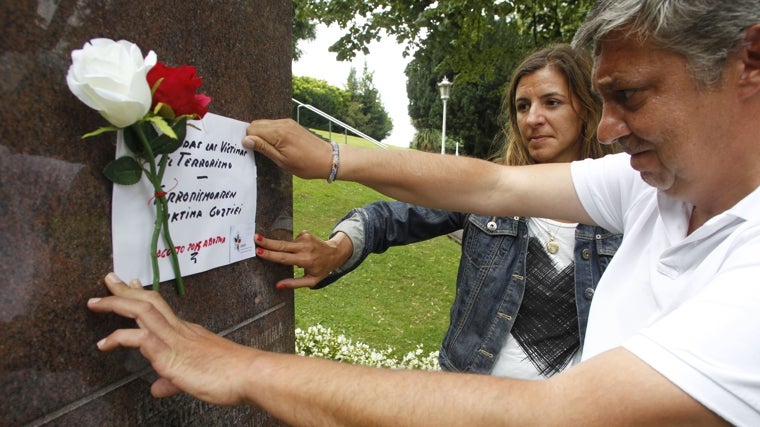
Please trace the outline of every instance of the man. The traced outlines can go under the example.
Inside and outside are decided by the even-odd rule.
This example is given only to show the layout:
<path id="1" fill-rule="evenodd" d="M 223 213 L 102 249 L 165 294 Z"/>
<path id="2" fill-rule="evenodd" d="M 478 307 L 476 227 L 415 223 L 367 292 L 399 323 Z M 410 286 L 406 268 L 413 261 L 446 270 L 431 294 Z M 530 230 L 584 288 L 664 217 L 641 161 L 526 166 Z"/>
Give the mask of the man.
<path id="1" fill-rule="evenodd" d="M 760 424 L 760 345 L 760 289 L 754 284 L 760 274 L 760 80 L 760 0 L 616 0 L 597 3 L 577 35 L 577 44 L 594 44 L 595 60 L 594 82 L 605 103 L 598 134 L 603 143 L 619 142 L 627 154 L 567 164 L 505 167 L 478 160 L 419 153 L 342 148 L 339 154 L 290 120 L 252 122 L 244 143 L 302 178 L 335 178 L 359 182 L 406 201 L 445 209 L 495 215 L 522 215 L 562 218 L 625 233 L 624 241 L 601 281 L 592 305 L 582 363 L 546 381 L 523 381 L 471 375 L 370 369 L 293 356 L 268 353 L 231 343 L 195 325 L 178 320 L 158 294 L 141 290 L 138 282 L 128 287 L 110 274 L 105 283 L 115 296 L 89 301 L 90 309 L 136 318 L 140 329 L 116 331 L 98 344 L 101 351 L 123 346 L 138 347 L 162 377 L 152 386 L 153 395 L 164 396 L 183 390 L 214 404 L 258 404 L 290 424 L 433 425 L 560 424 L 604 425 L 721 424 L 756 425 Z"/>

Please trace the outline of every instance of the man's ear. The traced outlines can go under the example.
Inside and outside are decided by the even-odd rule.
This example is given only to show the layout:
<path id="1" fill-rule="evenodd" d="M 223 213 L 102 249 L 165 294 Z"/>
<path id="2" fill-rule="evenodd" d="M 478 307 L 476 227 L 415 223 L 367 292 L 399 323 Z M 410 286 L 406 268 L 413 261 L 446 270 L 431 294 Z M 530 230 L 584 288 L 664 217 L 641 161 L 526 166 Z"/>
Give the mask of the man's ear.
<path id="1" fill-rule="evenodd" d="M 742 42 L 741 59 L 741 68 L 738 82 L 741 87 L 746 90 L 748 96 L 760 90 L 760 24 L 755 24 L 745 29 L 745 36 Z"/>
<path id="2" fill-rule="evenodd" d="M 751 63 L 756 68 L 760 68 L 760 23 L 748 27 L 745 31 L 744 45 L 745 47 L 743 54 L 743 58 L 746 63 Z"/>

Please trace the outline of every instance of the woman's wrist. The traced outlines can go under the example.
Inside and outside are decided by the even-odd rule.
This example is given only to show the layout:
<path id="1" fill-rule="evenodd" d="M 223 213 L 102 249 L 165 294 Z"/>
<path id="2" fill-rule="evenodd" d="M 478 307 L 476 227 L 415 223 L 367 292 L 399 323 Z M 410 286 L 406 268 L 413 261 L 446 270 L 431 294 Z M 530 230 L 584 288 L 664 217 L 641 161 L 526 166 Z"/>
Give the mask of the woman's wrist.
<path id="1" fill-rule="evenodd" d="M 353 244 L 350 238 L 344 232 L 337 232 L 326 242 L 335 249 L 333 256 L 333 260 L 334 270 L 342 266 L 350 259 L 353 254 Z"/>

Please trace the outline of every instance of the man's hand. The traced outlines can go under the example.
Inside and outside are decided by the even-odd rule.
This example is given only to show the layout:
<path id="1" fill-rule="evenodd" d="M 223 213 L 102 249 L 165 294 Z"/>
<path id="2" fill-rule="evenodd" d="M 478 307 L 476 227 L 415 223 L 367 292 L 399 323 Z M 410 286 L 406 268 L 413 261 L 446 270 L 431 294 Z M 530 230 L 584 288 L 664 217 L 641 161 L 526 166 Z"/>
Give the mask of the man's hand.
<path id="1" fill-rule="evenodd" d="M 251 122 L 247 129 L 247 135 L 243 140 L 243 146 L 261 153 L 270 159 L 279 167 L 295 175 L 305 179 L 326 178 L 330 175 L 332 160 L 332 149 L 330 145 L 291 119 L 281 119 L 277 120 L 256 120 Z"/>
<path id="2" fill-rule="evenodd" d="M 236 405 L 248 403 L 245 393 L 245 382 L 252 359 L 256 357 L 257 350 L 240 345 L 219 336 L 196 324 L 179 319 L 159 293 L 144 289 L 139 281 L 134 280 L 128 285 L 119 279 L 113 272 L 105 277 L 105 284 L 114 296 L 89 299 L 88 306 L 91 311 L 102 313 L 112 312 L 135 320 L 138 328 L 117 330 L 96 344 L 101 351 L 109 351 L 119 347 L 129 347 L 138 348 L 143 356 L 148 359 L 160 377 L 151 387 L 151 394 L 156 397 L 167 397 L 180 392 L 186 392 L 209 403 L 220 405 Z"/>

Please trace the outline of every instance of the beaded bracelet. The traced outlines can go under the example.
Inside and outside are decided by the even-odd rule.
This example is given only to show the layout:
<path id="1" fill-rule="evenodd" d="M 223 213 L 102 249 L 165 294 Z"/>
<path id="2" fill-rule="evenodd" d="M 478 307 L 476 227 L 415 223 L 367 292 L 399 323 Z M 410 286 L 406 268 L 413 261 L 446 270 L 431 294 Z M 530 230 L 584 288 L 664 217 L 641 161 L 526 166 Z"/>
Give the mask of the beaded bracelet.
<path id="1" fill-rule="evenodd" d="M 332 183 L 336 179 L 338 171 L 340 164 L 340 153 L 339 146 L 336 142 L 331 142 L 332 148 L 332 161 L 330 174 L 327 179 L 327 183 Z"/>

